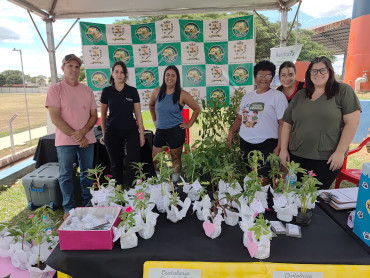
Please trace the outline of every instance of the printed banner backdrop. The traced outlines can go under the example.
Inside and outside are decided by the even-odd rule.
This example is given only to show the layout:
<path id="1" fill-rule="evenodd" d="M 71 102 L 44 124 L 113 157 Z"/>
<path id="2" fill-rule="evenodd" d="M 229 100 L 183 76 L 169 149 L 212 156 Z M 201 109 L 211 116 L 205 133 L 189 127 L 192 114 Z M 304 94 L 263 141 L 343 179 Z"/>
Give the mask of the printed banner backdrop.
<path id="1" fill-rule="evenodd" d="M 148 102 L 153 89 L 161 85 L 165 68 L 169 65 L 176 65 L 179 69 L 182 87 L 201 103 L 201 99 L 206 99 L 208 104 L 217 99 L 227 106 L 231 97 L 237 89 L 246 92 L 253 90 L 253 76 L 252 71 L 255 58 L 255 32 L 253 15 L 237 18 L 213 20 L 186 20 L 173 18 L 151 23 L 132 25 L 101 24 L 85 22 L 80 22 L 84 63 L 86 71 L 86 77 L 88 85 L 94 92 L 98 105 L 102 89 L 109 85 L 110 69 L 116 61 L 123 61 L 128 69 L 128 84 L 137 88 L 140 96 L 142 109 L 148 109 Z"/>

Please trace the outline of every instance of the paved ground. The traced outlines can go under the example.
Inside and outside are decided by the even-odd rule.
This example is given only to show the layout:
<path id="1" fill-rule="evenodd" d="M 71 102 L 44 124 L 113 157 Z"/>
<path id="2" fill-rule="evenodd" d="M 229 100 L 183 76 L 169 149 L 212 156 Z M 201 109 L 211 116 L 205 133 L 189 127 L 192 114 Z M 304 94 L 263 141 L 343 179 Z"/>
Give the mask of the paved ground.
<path id="1" fill-rule="evenodd" d="M 14 145 L 21 145 L 27 143 L 29 140 L 29 134 L 28 129 L 27 131 L 21 132 L 13 135 L 14 141 Z M 36 129 L 31 129 L 31 139 L 34 139 L 39 138 L 47 134 L 47 128 L 45 125 L 44 127 L 34 128 Z M 3 149 L 11 147 L 11 145 L 10 136 L 8 136 L 0 138 L 0 149 Z"/>

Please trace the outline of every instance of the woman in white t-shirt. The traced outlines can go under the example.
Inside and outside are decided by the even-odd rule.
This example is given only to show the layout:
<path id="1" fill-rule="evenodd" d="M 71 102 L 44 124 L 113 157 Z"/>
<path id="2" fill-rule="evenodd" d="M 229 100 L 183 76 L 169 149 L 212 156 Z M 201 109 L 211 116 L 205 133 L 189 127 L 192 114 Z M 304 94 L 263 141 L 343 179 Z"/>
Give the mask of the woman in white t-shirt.
<path id="1" fill-rule="evenodd" d="M 253 150 L 258 150 L 262 152 L 265 158 L 271 153 L 279 154 L 280 148 L 280 132 L 282 124 L 282 118 L 286 109 L 288 104 L 285 95 L 281 92 L 270 88 L 270 84 L 275 73 L 276 69 L 275 65 L 268 61 L 261 61 L 254 66 L 254 77 L 257 88 L 251 92 L 245 94 L 241 101 L 238 114 L 233 125 L 229 130 L 228 141 L 229 147 L 235 140 L 234 133 L 239 130 L 240 140 L 240 147 L 243 154 L 244 161 L 247 161 L 248 153 Z M 269 167 L 266 165 L 259 169 L 259 175 L 268 178 Z"/>

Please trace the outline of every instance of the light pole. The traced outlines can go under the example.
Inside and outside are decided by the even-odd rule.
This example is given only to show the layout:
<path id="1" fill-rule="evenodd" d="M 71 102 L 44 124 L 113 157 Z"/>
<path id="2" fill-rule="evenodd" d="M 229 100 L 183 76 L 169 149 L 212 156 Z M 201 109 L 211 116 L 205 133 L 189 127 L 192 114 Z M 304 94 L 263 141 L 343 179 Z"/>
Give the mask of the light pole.
<path id="1" fill-rule="evenodd" d="M 26 107 L 27 116 L 28 126 L 29 136 L 30 146 L 32 143 L 31 134 L 30 121 L 29 116 L 28 103 L 27 99 L 25 83 L 25 79 L 23 67 L 22 53 L 21 49 L 19 49 L 13 48 L 13 51 L 18 51 L 20 54 L 21 64 L 23 79 L 23 84 L 24 92 Z"/>

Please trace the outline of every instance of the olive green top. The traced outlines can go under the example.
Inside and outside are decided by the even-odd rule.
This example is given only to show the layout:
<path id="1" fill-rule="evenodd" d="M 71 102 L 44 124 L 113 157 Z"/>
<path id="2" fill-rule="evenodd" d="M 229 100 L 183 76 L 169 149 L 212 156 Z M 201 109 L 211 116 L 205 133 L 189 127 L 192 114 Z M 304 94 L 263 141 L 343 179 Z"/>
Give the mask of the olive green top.
<path id="1" fill-rule="evenodd" d="M 344 124 L 343 119 L 343 115 L 349 114 L 357 110 L 361 110 L 361 106 L 359 101 L 352 88 L 346 84 L 340 84 L 339 91 L 335 96 L 328 100 L 325 93 L 317 99 L 313 101 L 306 97 L 306 89 L 300 90 L 292 100 L 284 114 L 283 120 L 292 125 L 289 144 L 289 151 L 294 155 L 308 159 L 323 160 L 327 160 L 336 149 L 339 142 Z"/>

